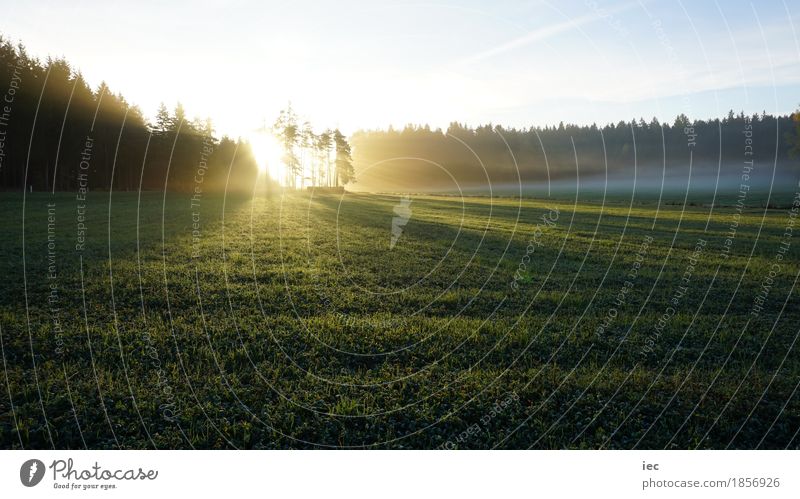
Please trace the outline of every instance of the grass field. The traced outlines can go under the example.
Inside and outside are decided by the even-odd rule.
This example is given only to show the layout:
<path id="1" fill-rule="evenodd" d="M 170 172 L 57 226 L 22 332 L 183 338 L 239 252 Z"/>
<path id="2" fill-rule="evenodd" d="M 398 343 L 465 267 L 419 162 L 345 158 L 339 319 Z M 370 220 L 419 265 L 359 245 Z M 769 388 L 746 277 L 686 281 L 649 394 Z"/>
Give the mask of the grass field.
<path id="1" fill-rule="evenodd" d="M 335 447 L 427 448 L 798 448 L 800 421 L 799 301 L 794 287 L 800 266 L 800 244 L 784 235 L 791 211 L 670 205 L 449 197 L 415 197 L 401 223 L 396 223 L 399 197 L 371 195 L 317 196 L 298 194 L 255 199 L 206 195 L 193 202 L 188 195 L 149 193 L 93 193 L 85 203 L 68 194 L 1 195 L 2 271 L 0 317 L 4 374 L 0 379 L 0 448 L 278 448 Z M 86 243 L 76 249 L 83 229 Z"/>

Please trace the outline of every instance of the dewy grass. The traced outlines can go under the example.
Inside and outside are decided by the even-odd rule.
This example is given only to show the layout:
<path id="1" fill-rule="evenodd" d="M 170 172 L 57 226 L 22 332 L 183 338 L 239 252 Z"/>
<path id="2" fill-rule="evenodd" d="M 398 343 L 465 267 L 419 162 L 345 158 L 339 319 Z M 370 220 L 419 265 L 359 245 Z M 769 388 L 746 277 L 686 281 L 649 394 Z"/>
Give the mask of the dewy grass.
<path id="1" fill-rule="evenodd" d="M 800 424 L 800 400 L 793 396 L 800 374 L 795 342 L 800 309 L 793 287 L 798 271 L 798 244 L 784 245 L 788 210 L 744 209 L 732 242 L 726 241 L 735 208 L 621 203 L 415 196 L 397 238 L 399 196 L 298 194 L 257 198 L 208 196 L 193 204 L 189 196 L 154 193 L 91 193 L 80 210 L 74 195 L 28 194 L 23 214 L 22 196 L 7 194 L 0 198 L 3 272 L 0 315 L 4 369 L 0 399 L 0 446 L 33 448 L 277 448 L 300 447 L 457 448 L 721 448 L 786 447 Z M 558 217 L 541 230 L 542 216 L 558 212 Z M 536 252 L 526 251 L 536 233 Z"/>

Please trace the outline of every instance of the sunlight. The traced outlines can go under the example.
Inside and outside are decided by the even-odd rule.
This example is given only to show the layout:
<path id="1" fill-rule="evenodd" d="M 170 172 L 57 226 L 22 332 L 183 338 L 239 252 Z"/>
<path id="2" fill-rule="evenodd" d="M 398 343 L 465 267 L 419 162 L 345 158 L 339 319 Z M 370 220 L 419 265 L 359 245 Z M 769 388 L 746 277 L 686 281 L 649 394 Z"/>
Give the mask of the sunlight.
<path id="1" fill-rule="evenodd" d="M 262 132 L 258 132 L 251 135 L 248 139 L 251 145 L 259 170 L 259 174 L 263 174 L 267 173 L 271 179 L 281 184 L 285 176 L 285 167 L 282 159 L 283 153 L 282 146 L 273 134 Z"/>

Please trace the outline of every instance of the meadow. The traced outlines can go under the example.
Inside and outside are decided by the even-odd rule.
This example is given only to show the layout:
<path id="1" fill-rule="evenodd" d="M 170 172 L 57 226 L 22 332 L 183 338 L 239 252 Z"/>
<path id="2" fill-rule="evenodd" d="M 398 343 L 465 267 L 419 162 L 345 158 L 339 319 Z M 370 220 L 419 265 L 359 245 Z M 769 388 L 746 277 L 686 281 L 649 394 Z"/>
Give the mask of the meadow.
<path id="1" fill-rule="evenodd" d="M 82 202 L 72 194 L 2 194 L 0 316 L 3 374 L 0 381 L 0 447 L 5 448 L 559 448 L 798 448 L 800 421 L 797 276 L 800 271 L 800 245 L 786 231 L 796 223 L 790 202 L 778 208 L 688 205 L 655 201 L 414 196 L 404 212 L 398 195 L 275 193 L 240 196 L 93 192 Z"/>

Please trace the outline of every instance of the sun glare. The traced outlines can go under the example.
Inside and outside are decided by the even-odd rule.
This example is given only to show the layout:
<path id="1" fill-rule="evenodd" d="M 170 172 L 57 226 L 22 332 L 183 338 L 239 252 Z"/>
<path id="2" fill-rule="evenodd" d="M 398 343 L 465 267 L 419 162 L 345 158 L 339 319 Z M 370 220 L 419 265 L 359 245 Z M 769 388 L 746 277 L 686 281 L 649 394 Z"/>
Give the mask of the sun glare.
<path id="1" fill-rule="evenodd" d="M 275 137 L 271 134 L 262 132 L 251 135 L 249 139 L 258 167 L 260 174 L 268 174 L 273 181 L 282 182 L 285 172 L 285 168 L 282 160 L 283 152 L 281 145 Z"/>

